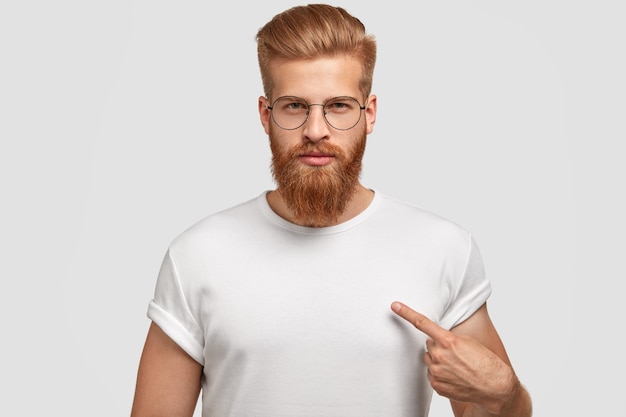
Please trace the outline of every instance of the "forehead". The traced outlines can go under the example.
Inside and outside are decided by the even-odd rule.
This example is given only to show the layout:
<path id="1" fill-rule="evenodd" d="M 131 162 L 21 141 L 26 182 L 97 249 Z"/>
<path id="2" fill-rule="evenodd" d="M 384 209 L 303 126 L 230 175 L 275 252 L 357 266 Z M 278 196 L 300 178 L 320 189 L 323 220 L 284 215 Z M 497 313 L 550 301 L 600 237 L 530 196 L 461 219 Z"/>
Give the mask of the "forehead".
<path id="1" fill-rule="evenodd" d="M 351 96 L 358 97 L 362 69 L 358 60 L 348 56 L 340 56 L 336 57 L 327 57 L 311 59 L 293 60 L 278 60 L 273 62 L 269 68 L 273 86 L 272 98 L 288 95 L 301 97 L 310 101 L 324 100 L 336 96 Z"/>

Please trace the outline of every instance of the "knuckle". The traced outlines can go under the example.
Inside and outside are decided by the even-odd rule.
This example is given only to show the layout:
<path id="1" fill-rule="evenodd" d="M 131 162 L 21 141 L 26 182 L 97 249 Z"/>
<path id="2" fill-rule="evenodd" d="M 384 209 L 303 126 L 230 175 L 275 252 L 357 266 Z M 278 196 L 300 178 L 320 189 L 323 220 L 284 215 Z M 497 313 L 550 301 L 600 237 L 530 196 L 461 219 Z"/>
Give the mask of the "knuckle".
<path id="1" fill-rule="evenodd" d="M 413 325 L 418 328 L 422 328 L 425 322 L 425 317 L 421 316 L 416 316 L 413 321 Z"/>
<path id="2" fill-rule="evenodd" d="M 452 333 L 448 333 L 444 335 L 443 335 L 439 338 L 438 343 L 446 347 L 452 347 L 456 345 L 458 341 L 456 336 Z"/>
<path id="3" fill-rule="evenodd" d="M 435 391 L 440 395 L 442 395 L 446 394 L 445 389 L 445 385 L 435 378 L 436 377 L 431 376 L 429 379 L 430 384 L 434 391 Z"/>

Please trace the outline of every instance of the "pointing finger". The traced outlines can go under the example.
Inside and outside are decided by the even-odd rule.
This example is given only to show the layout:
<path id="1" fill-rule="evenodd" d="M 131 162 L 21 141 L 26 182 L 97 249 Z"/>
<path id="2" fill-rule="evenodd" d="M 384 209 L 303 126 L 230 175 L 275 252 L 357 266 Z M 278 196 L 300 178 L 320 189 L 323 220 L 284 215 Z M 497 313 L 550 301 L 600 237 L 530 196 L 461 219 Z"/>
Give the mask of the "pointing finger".
<path id="1" fill-rule="evenodd" d="M 396 301 L 397 302 L 392 303 L 391 308 L 395 313 L 413 325 L 418 329 L 435 340 L 443 336 L 449 332 L 442 328 L 425 316 L 420 313 L 401 303 Z"/>

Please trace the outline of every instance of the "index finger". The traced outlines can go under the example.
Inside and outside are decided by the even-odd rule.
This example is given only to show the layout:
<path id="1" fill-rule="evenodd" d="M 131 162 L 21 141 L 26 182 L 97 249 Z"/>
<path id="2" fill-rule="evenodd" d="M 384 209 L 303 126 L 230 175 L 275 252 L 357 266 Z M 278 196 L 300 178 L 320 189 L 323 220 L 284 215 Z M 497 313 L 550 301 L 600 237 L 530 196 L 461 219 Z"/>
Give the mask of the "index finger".
<path id="1" fill-rule="evenodd" d="M 424 315 L 421 314 L 402 303 L 396 301 L 392 303 L 391 308 L 395 313 L 410 323 L 419 330 L 435 340 L 443 336 L 449 332 L 441 327 Z"/>

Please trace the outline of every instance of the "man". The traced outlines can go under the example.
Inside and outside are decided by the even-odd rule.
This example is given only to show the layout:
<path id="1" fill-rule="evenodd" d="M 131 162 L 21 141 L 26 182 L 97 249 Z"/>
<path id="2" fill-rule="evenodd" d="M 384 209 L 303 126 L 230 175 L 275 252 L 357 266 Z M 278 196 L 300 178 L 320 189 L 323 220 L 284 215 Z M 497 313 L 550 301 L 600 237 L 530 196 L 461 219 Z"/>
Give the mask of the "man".
<path id="1" fill-rule="evenodd" d="M 259 115 L 272 149 L 272 171 L 278 188 L 243 204 L 205 218 L 172 242 L 163 262 L 148 314 L 152 320 L 139 368 L 132 416 L 191 416 L 201 390 L 203 417 L 248 416 L 261 417 L 352 416 L 356 417 L 427 416 L 433 389 L 450 400 L 455 416 L 531 416 L 531 400 L 514 373 L 502 343 L 487 313 L 486 300 L 491 292 L 478 250 L 470 234 L 447 220 L 364 187 L 358 180 L 367 136 L 374 128 L 378 98 L 370 93 L 376 52 L 375 40 L 365 33 L 362 23 L 342 9 L 320 4 L 292 8 L 278 15 L 257 33 L 258 54 L 265 94 L 258 101 Z M 408 305 L 392 301 L 402 297 Z"/>

